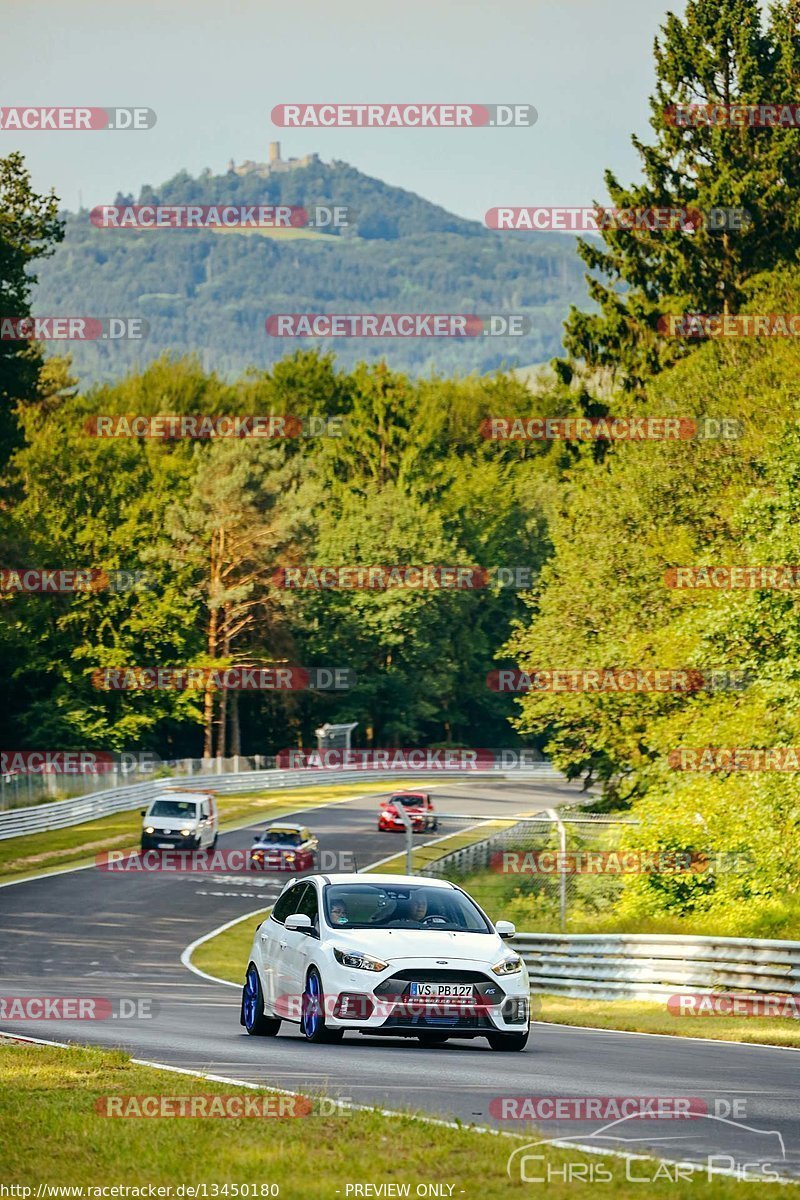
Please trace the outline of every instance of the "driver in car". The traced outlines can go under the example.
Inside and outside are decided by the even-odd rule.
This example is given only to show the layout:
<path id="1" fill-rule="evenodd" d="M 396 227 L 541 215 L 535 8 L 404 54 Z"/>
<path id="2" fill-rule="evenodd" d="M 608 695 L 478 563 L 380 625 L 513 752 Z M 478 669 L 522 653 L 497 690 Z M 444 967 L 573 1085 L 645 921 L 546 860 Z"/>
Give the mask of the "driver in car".
<path id="1" fill-rule="evenodd" d="M 331 920 L 334 925 L 347 925 L 349 920 L 345 903 L 340 900 L 335 900 L 331 905 Z"/>
<path id="2" fill-rule="evenodd" d="M 410 900 L 408 917 L 411 919 L 421 923 L 427 914 L 428 906 L 427 896 L 424 891 L 416 891 Z"/>

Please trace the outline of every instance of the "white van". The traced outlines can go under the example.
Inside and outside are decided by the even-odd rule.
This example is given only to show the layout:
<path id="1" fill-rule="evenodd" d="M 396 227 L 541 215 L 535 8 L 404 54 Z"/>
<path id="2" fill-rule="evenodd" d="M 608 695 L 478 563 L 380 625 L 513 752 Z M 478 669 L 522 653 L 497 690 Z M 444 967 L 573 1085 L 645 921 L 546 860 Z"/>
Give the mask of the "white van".
<path id="1" fill-rule="evenodd" d="M 205 791 L 186 791 L 167 788 L 152 800 L 148 808 L 141 810 L 143 821 L 141 840 L 141 850 L 160 849 L 185 849 L 212 848 L 216 845 L 218 834 L 218 816 L 214 793 Z"/>

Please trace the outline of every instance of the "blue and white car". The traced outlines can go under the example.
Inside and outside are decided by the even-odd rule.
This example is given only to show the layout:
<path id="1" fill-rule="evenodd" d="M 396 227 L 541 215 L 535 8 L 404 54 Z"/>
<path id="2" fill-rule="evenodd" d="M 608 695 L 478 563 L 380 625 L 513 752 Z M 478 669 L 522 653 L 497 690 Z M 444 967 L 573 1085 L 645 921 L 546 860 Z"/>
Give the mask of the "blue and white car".
<path id="1" fill-rule="evenodd" d="M 283 1021 L 296 1023 L 309 1043 L 339 1041 L 347 1030 L 373 1035 L 415 1037 L 428 1046 L 453 1038 L 486 1038 L 494 1051 L 523 1050 L 528 1039 L 530 1022 L 529 978 L 523 959 L 506 944 L 516 931 L 510 922 L 493 923 L 465 891 L 449 881 L 397 875 L 317 874 L 289 882 L 254 936 L 242 997 L 241 1023 L 250 1035 L 276 1036 Z"/>

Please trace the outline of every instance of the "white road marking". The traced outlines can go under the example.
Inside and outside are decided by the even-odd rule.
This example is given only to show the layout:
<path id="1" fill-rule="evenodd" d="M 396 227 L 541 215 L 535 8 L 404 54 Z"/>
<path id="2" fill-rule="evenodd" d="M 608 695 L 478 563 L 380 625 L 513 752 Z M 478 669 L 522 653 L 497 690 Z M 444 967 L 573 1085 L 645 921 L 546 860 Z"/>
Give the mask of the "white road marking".
<path id="1" fill-rule="evenodd" d="M 418 1113 L 406 1113 L 370 1105 L 359 1105 L 343 1099 L 335 1098 L 339 1107 L 354 1111 L 365 1111 L 396 1119 L 405 1118 L 443 1128 L 484 1134 L 521 1141 L 531 1136 L 529 1132 L 524 1133 L 466 1124 L 461 1121 L 449 1121 Z M 153 1069 L 200 1078 L 214 1082 L 295 1097 L 305 1097 L 309 1094 L 231 1077 L 191 1070 L 154 1061 L 132 1058 L 130 1062 Z M 611 1156 L 633 1161 L 654 1161 L 674 1165 L 675 1160 L 659 1158 L 655 1155 L 632 1154 L 617 1150 L 552 1139 L 547 1144 L 560 1148 L 576 1150 L 589 1154 Z M 22 1035 L 7 1035 L 0 1033 L 0 1037 L 69 1049 L 80 1049 L 75 1044 L 64 1043 Z M 715 1169 L 714 1174 L 739 1178 L 739 1173 L 736 1168 Z M 698 1173 L 708 1169 L 701 1163 L 693 1163 L 682 1163 Z M 797 1184 L 797 1178 L 776 1176 L 774 1182 Z"/>

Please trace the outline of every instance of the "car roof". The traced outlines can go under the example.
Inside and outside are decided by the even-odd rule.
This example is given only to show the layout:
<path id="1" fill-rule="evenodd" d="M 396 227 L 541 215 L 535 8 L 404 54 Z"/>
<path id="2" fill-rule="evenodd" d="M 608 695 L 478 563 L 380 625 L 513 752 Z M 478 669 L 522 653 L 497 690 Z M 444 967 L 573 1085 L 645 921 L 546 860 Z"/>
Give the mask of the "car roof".
<path id="1" fill-rule="evenodd" d="M 203 801 L 208 799 L 210 793 L 204 792 L 198 792 L 182 791 L 177 789 L 160 791 L 154 798 L 152 802 L 165 799 L 174 799 L 188 801 Z"/>
<path id="2" fill-rule="evenodd" d="M 392 796 L 405 795 L 413 796 L 423 798 L 428 796 L 427 792 L 414 789 L 398 789 L 392 792 Z"/>
<path id="3" fill-rule="evenodd" d="M 278 822 L 268 826 L 261 832 L 266 833 L 281 831 L 279 832 L 300 832 L 305 830 L 306 826 L 298 823 L 284 822 Z"/>
<path id="4" fill-rule="evenodd" d="M 316 877 L 333 885 L 362 884 L 376 884 L 380 885 L 395 884 L 413 884 L 419 886 L 447 889 L 453 889 L 454 885 L 450 881 L 425 877 L 391 874 L 363 873 L 322 873 L 317 873 Z M 307 880 L 316 876 L 307 875 L 303 877 Z"/>

